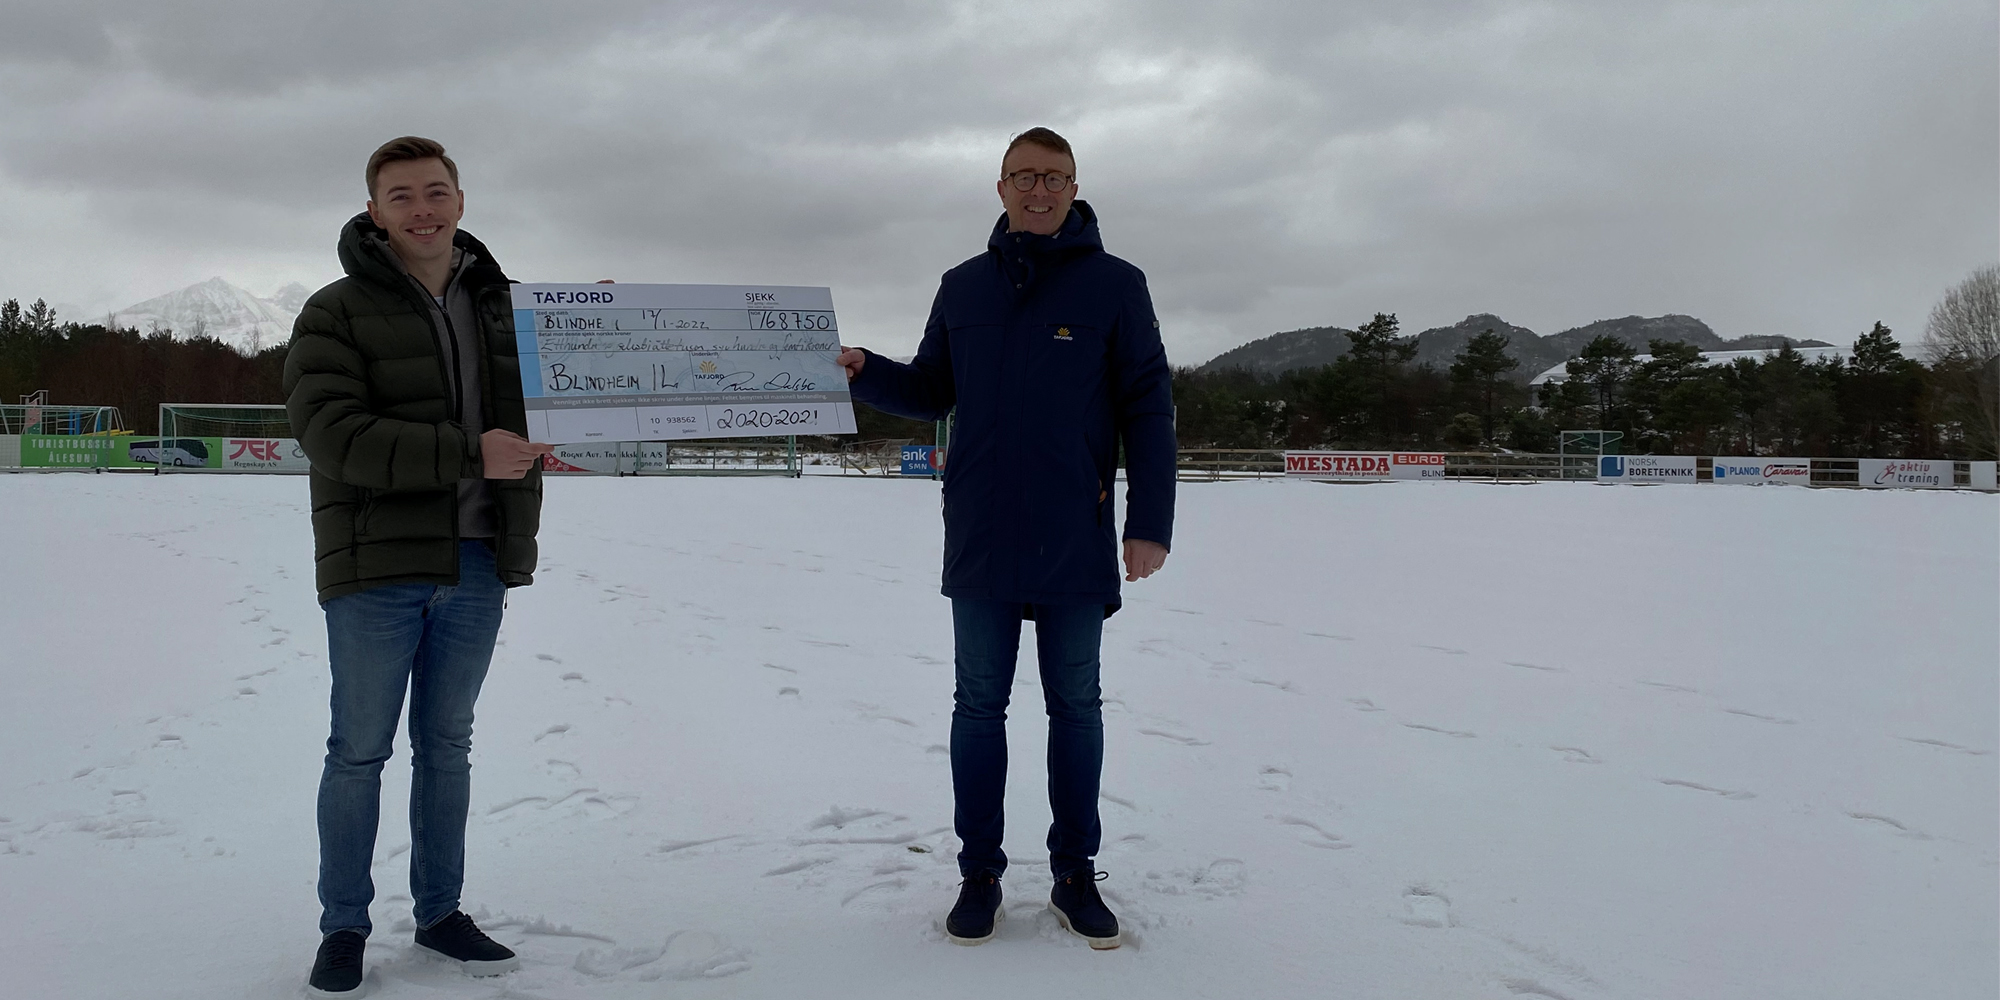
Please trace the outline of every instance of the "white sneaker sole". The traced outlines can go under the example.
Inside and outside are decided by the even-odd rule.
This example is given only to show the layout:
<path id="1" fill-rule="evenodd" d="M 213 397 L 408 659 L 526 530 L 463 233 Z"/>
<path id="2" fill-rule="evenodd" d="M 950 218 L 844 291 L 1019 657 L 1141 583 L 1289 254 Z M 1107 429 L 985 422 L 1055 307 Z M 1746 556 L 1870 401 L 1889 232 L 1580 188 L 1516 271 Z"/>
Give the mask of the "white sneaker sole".
<path id="1" fill-rule="evenodd" d="M 1109 937 L 1090 937 L 1076 930 L 1065 913 L 1051 903 L 1049 908 L 1056 916 L 1063 929 L 1085 941 L 1094 950 L 1111 950 L 1120 947 L 1122 940 L 1122 932 Z"/>
<path id="2" fill-rule="evenodd" d="M 453 958 L 443 953 L 419 944 L 414 946 L 417 951 L 460 966 L 467 975 L 482 978 L 502 975 L 516 970 L 521 966 L 518 955 L 507 959 L 495 961 L 464 961 Z"/>
<path id="3" fill-rule="evenodd" d="M 343 992 L 331 992 L 318 989 L 308 984 L 305 988 L 305 994 L 317 1000 L 358 1000 L 368 995 L 371 991 L 370 983 L 365 979 L 355 989 Z"/>
<path id="4" fill-rule="evenodd" d="M 1004 905 L 995 909 L 993 925 L 994 929 L 984 936 L 975 938 L 953 935 L 947 930 L 946 935 L 949 941 L 954 944 L 964 946 L 975 946 L 991 940 L 996 936 L 1000 924 L 1005 918 Z"/>

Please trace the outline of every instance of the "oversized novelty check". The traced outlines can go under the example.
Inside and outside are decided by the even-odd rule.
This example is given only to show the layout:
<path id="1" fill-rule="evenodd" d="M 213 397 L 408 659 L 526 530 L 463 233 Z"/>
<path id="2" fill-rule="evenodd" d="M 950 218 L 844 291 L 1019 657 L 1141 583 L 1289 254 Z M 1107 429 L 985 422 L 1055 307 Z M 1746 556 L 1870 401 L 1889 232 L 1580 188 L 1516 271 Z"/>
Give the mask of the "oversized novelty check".
<path id="1" fill-rule="evenodd" d="M 845 375 L 836 361 L 840 342 L 829 288 L 801 287 L 637 284 L 516 284 L 511 289 L 530 440 L 547 443 L 854 433 L 856 428 Z"/>

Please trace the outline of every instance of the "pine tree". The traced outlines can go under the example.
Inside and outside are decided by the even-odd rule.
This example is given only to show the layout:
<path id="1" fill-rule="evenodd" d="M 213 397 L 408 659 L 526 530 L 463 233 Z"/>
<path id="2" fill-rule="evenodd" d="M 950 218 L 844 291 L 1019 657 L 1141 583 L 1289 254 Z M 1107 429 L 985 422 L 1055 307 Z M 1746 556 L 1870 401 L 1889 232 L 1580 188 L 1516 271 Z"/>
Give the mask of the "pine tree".
<path id="1" fill-rule="evenodd" d="M 1399 336 L 1399 321 L 1394 314 L 1377 313 L 1371 320 L 1347 335 L 1350 341 L 1349 351 L 1331 366 L 1329 387 L 1338 422 L 1352 423 L 1373 431 L 1371 444 L 1387 444 L 1396 421 L 1390 410 L 1396 399 L 1395 386 L 1403 375 L 1403 366 L 1414 358 L 1419 347 L 1413 342 L 1404 342 Z"/>
<path id="2" fill-rule="evenodd" d="M 1504 376 L 1519 367 L 1519 361 L 1505 353 L 1511 338 L 1499 335 L 1489 328 L 1471 339 L 1462 351 L 1456 355 L 1449 371 L 1453 384 L 1463 397 L 1475 405 L 1481 439 L 1490 445 L 1495 439 L 1495 426 L 1498 419 L 1500 402 L 1510 384 Z"/>
<path id="3" fill-rule="evenodd" d="M 1595 402 L 1598 429 L 1631 430 L 1615 410 L 1637 365 L 1634 360 L 1637 352 L 1629 345 L 1609 335 L 1600 335 L 1593 338 L 1566 367 L 1570 380 L 1589 387 Z"/>
<path id="4" fill-rule="evenodd" d="M 1918 403 L 1921 392 L 1921 367 L 1903 356 L 1891 330 L 1879 321 L 1855 342 L 1853 355 L 1839 381 L 1838 401 L 1842 422 L 1859 454 L 1876 458 L 1910 454 L 1911 447 L 1919 444 L 1924 435 L 1918 417 Z"/>

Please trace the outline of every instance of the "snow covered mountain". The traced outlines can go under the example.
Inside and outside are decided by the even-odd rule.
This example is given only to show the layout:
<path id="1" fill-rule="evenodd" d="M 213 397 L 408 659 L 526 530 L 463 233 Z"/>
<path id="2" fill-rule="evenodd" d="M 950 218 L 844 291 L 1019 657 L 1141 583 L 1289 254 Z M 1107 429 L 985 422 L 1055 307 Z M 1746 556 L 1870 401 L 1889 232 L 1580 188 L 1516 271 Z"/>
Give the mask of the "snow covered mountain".
<path id="1" fill-rule="evenodd" d="M 186 339 L 203 333 L 248 353 L 284 344 L 290 337 L 293 321 L 311 290 L 297 283 L 285 286 L 269 298 L 260 297 L 219 277 L 125 307 L 113 314 L 114 323 L 142 331 L 171 330 L 176 337 Z"/>

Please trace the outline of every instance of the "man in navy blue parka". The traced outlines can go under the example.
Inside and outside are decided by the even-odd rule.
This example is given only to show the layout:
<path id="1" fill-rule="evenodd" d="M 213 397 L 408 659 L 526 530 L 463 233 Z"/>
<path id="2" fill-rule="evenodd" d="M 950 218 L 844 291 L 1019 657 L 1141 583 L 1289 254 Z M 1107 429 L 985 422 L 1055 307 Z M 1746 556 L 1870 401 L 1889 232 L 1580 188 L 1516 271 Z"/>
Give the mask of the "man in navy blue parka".
<path id="1" fill-rule="evenodd" d="M 1034 621 L 1050 734 L 1048 751 L 1052 906 L 1063 925 L 1101 949 L 1118 946 L 1118 924 L 1096 891 L 1093 860 L 1102 839 L 1096 804 L 1104 744 L 1098 676 L 1102 622 L 1120 606 L 1115 480 L 1122 444 L 1128 483 L 1123 540 L 1126 581 L 1144 579 L 1163 565 L 1172 538 L 1176 453 L 1170 373 L 1144 276 L 1138 268 L 1103 251 L 1094 210 L 1077 200 L 1070 144 L 1046 128 L 1018 135 L 1006 152 L 997 188 L 1006 209 L 982 253 L 945 273 L 916 356 L 908 365 L 853 347 L 841 354 L 854 399 L 905 417 L 936 420 L 957 409 L 943 483 L 945 538 L 942 593 L 953 602 L 956 678 L 951 754 L 963 884 L 946 926 L 952 941 L 973 945 L 992 937 L 1007 859 L 1001 848 L 1006 767 L 1005 715 L 1024 618 Z"/>

